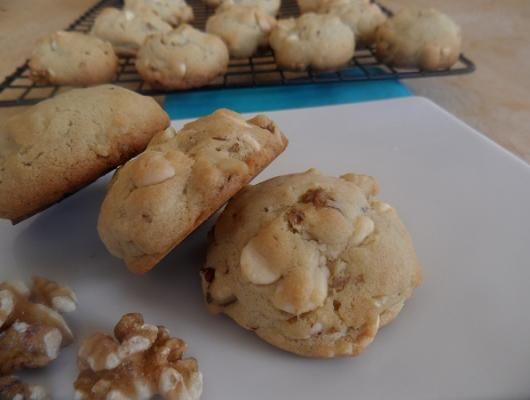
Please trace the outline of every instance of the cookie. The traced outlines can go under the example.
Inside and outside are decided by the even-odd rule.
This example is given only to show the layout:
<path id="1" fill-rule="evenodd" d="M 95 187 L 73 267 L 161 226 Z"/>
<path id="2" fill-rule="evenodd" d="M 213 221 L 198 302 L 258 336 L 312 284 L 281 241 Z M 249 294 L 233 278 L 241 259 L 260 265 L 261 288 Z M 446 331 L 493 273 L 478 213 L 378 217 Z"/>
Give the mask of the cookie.
<path id="1" fill-rule="evenodd" d="M 154 87 L 165 89 L 172 89 L 181 90 L 203 86 L 220 75 L 224 74 L 228 66 L 229 58 L 228 49 L 222 40 L 217 36 L 202 32 L 188 25 L 182 25 L 173 31 L 163 34 L 156 34 L 148 37 L 138 53 L 136 63 L 137 70 L 141 77 Z"/>
<path id="2" fill-rule="evenodd" d="M 313 169 L 303 173 L 281 176 L 246 188 L 231 199 L 216 223 L 211 234 L 205 267 L 201 271 L 203 290 L 210 311 L 225 313 L 243 327 L 253 331 L 262 339 L 284 350 L 308 357 L 355 356 L 372 342 L 379 328 L 394 319 L 421 280 L 422 273 L 409 234 L 392 207 L 376 199 L 378 187 L 373 178 L 363 175 L 348 174 L 339 178 L 324 176 Z"/>
<path id="3" fill-rule="evenodd" d="M 262 114 L 246 121 L 237 113 L 223 109 L 185 125 L 178 133 L 172 127 L 154 137 L 145 152 L 119 169 L 114 178 L 102 205 L 98 223 L 99 234 L 106 247 L 114 256 L 124 259 L 130 270 L 139 273 L 146 272 L 156 265 L 159 261 L 281 153 L 287 145 L 287 140 L 273 122 Z"/>
<path id="4" fill-rule="evenodd" d="M 318 13 L 326 13 L 338 16 L 342 21 L 352 29 L 355 35 L 355 39 L 358 44 L 369 45 L 375 41 L 375 33 L 377 28 L 387 19 L 385 15 L 377 4 L 363 0 L 328 0 L 321 5 L 318 9 Z"/>
<path id="5" fill-rule="evenodd" d="M 383 62 L 398 67 L 418 67 L 425 70 L 433 70 L 449 68 L 457 62 L 462 46 L 461 29 L 446 15 L 434 9 L 427 9 L 407 8 L 399 11 L 378 28 L 376 34 L 376 54 Z"/>
<path id="6" fill-rule="evenodd" d="M 98 15 L 91 30 L 91 34 L 109 42 L 113 45 L 115 52 L 121 55 L 134 55 L 145 40 L 147 36 L 157 33 L 162 33 L 171 31 L 172 27 L 151 11 L 145 9 L 139 12 L 134 12 L 130 10 L 120 10 L 113 8 L 105 8 Z"/>
<path id="7" fill-rule="evenodd" d="M 47 84 L 79 86 L 101 84 L 112 80 L 118 68 L 118 58 L 114 52 L 111 44 L 95 37 L 75 32 L 57 31 L 38 42 L 32 53 L 29 63 L 30 77 L 34 82 Z"/>
<path id="8" fill-rule="evenodd" d="M 168 117 L 155 100 L 113 85 L 105 85 L 82 89 L 75 89 L 42 102 L 10 117 L 0 135 L 0 217 L 17 222 L 44 209 L 83 187 L 142 151 L 154 134 L 165 129 L 169 124 Z"/>
<path id="9" fill-rule="evenodd" d="M 222 5 L 217 9 L 215 14 L 208 18 L 206 25 L 206 32 L 219 36 L 224 41 L 228 48 L 230 55 L 235 58 L 246 58 L 250 57 L 255 53 L 259 46 L 264 46 L 268 45 L 268 38 L 270 33 L 276 22 L 274 18 L 259 8 L 253 7 L 234 5 Z"/>
<path id="10" fill-rule="evenodd" d="M 251 7 L 256 7 L 261 9 L 273 17 L 277 15 L 281 5 L 281 0 L 204 0 L 208 5 L 216 7 L 222 4 L 227 5 L 237 5 Z"/>
<path id="11" fill-rule="evenodd" d="M 194 18 L 193 9 L 183 0 L 125 0 L 124 5 L 125 9 L 135 12 L 142 12 L 144 9 L 148 9 L 157 15 L 164 21 L 175 27 L 183 23 L 191 22 Z"/>
<path id="12" fill-rule="evenodd" d="M 292 18 L 278 21 L 276 27 L 272 30 L 269 40 L 275 55 L 277 65 L 283 69 L 302 70 L 311 67 L 321 70 L 333 70 L 349 62 L 353 56 L 355 45 L 354 35 L 350 28 L 335 15 L 307 13 L 296 19 Z"/>

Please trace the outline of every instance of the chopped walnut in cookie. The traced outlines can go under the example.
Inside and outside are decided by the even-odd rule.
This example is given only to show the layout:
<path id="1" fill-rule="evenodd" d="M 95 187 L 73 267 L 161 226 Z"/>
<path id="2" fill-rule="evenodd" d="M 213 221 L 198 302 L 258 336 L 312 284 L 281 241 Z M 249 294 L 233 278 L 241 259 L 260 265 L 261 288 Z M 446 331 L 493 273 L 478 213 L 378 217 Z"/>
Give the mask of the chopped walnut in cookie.
<path id="1" fill-rule="evenodd" d="M 50 398 L 45 390 L 42 386 L 38 385 L 27 384 L 21 381 L 16 376 L 4 376 L 0 378 L 0 400 L 49 400 Z"/>
<path id="2" fill-rule="evenodd" d="M 73 339 L 73 335 L 69 327 L 59 312 L 70 312 L 75 310 L 77 302 L 75 295 L 71 290 L 45 278 L 35 277 L 31 289 L 22 282 L 16 281 L 0 282 L 0 374 L 9 374 L 18 369 L 44 367 L 57 358 L 60 348 L 71 343 Z"/>
<path id="3" fill-rule="evenodd" d="M 78 352 L 78 365 L 80 373 L 74 385 L 76 399 L 91 400 L 146 400 L 157 396 L 165 400 L 199 400 L 202 390 L 202 375 L 194 358 L 182 358 L 187 346 L 181 339 L 172 337 L 165 327 L 145 324 L 142 314 L 132 313 L 123 316 L 114 329 L 114 337 L 100 333 L 94 334 L 84 340 Z"/>

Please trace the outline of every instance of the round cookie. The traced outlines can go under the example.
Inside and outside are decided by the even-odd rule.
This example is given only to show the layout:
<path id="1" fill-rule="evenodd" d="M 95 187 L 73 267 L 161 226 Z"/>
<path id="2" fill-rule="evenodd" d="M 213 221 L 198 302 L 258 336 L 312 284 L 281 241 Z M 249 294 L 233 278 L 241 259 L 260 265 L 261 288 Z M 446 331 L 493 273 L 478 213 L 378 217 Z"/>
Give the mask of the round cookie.
<path id="1" fill-rule="evenodd" d="M 118 58 L 114 52 L 111 44 L 95 37 L 76 32 L 58 31 L 39 41 L 33 51 L 29 62 L 30 76 L 33 81 L 40 83 L 78 86 L 99 84 L 111 81 L 115 74 L 118 67 Z"/>
<path id="2" fill-rule="evenodd" d="M 98 221 L 98 232 L 107 249 L 115 256 L 123 259 L 131 270 L 141 274 L 154 267 L 161 259 L 222 206 L 280 154 L 287 147 L 287 140 L 273 121 L 262 115 L 246 120 L 235 112 L 222 109 L 187 124 L 177 133 L 172 127 L 153 138 L 145 152 L 128 162 L 115 174 L 102 205 Z"/>
<path id="3" fill-rule="evenodd" d="M 259 46 L 264 46 L 268 45 L 268 39 L 270 32 L 276 23 L 275 19 L 259 8 L 235 5 L 223 5 L 217 9 L 215 14 L 208 18 L 206 25 L 206 32 L 219 36 L 224 41 L 228 48 L 230 55 L 235 58 L 246 58 L 250 57 L 255 53 Z"/>
<path id="4" fill-rule="evenodd" d="M 145 9 L 151 11 L 160 17 L 164 21 L 175 27 L 183 23 L 191 22 L 194 18 L 193 9 L 183 0 L 125 0 L 124 5 L 125 9 L 135 12 L 141 12 Z"/>
<path id="5" fill-rule="evenodd" d="M 124 55 L 134 55 L 145 40 L 147 36 L 156 33 L 162 33 L 171 31 L 172 27 L 151 11 L 143 10 L 140 12 L 134 12 L 130 10 L 119 10 L 115 8 L 105 8 L 98 15 L 91 30 L 91 34 L 109 42 L 112 44 L 117 54 Z"/>
<path id="6" fill-rule="evenodd" d="M 333 70 L 349 62 L 353 56 L 355 45 L 354 35 L 350 28 L 335 15 L 307 13 L 296 19 L 292 18 L 278 21 L 276 27 L 272 30 L 269 40 L 275 55 L 277 65 L 284 69 L 303 70 L 310 66 L 320 70 Z"/>
<path id="7" fill-rule="evenodd" d="M 387 19 L 385 15 L 377 4 L 362 0 L 328 0 L 319 7 L 318 12 L 323 13 L 327 13 L 338 16 L 342 21 L 352 29 L 355 35 L 356 43 L 361 44 L 368 45 L 374 42 L 376 29 Z"/>
<path id="8" fill-rule="evenodd" d="M 449 68 L 457 62 L 461 49 L 462 41 L 460 28 L 446 15 L 434 9 L 424 9 L 408 8 L 401 10 L 379 27 L 376 33 L 376 54 L 385 63 L 399 67 L 418 67 L 425 70 L 433 70 Z"/>
<path id="9" fill-rule="evenodd" d="M 375 199 L 379 188 L 373 178 L 363 175 L 348 174 L 339 178 L 323 176 L 313 169 L 303 173 L 281 176 L 245 189 L 232 198 L 211 232 L 205 267 L 201 271 L 203 290 L 209 311 L 225 313 L 243 327 L 253 331 L 262 339 L 284 350 L 308 357 L 355 356 L 372 342 L 379 328 L 394 319 L 421 280 L 422 273 L 409 234 L 392 207 Z"/>
<path id="10" fill-rule="evenodd" d="M 226 71 L 229 60 L 228 50 L 224 42 L 217 36 L 202 32 L 188 25 L 182 25 L 173 31 L 163 34 L 156 34 L 148 37 L 138 52 L 136 63 L 136 67 L 141 77 L 155 87 L 180 90 L 203 86 Z"/>
<path id="11" fill-rule="evenodd" d="M 256 7 L 261 9 L 273 17 L 277 15 L 281 5 L 281 0 L 204 0 L 208 5 L 216 7 L 222 4 L 225 5 L 237 5 L 251 7 Z"/>

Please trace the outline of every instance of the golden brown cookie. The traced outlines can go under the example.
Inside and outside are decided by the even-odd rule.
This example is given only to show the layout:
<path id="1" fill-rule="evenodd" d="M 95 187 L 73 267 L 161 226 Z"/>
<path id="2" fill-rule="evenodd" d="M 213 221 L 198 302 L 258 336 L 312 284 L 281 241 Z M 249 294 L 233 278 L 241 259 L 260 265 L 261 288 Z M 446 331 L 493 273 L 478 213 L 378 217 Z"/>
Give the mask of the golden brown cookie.
<path id="1" fill-rule="evenodd" d="M 324 176 L 313 169 L 303 173 L 280 176 L 254 186 L 247 187 L 231 200 L 219 218 L 211 235 L 205 268 L 201 271 L 204 295 L 210 311 L 226 313 L 243 327 L 253 331 L 260 337 L 275 346 L 303 356 L 320 357 L 355 356 L 372 342 L 379 328 L 394 319 L 421 280 L 421 267 L 417 259 L 410 236 L 392 207 L 376 199 L 378 188 L 373 178 L 363 175 L 348 174 L 339 178 Z"/>
<path id="2" fill-rule="evenodd" d="M 140 76 L 154 87 L 171 90 L 181 90 L 203 86 L 225 72 L 228 66 L 229 58 L 228 50 L 224 42 L 217 36 L 197 30 L 189 25 L 181 25 L 176 29 L 164 34 L 155 34 L 146 39 L 137 56 L 136 67 Z"/>
<path id="3" fill-rule="evenodd" d="M 185 0 L 124 0 L 124 9 L 130 10 L 134 12 L 141 12 L 147 10 L 152 12 L 160 17 L 164 21 L 175 27 L 183 23 L 191 22 L 194 18 L 193 9 L 187 4 Z"/>
<path id="4" fill-rule="evenodd" d="M 10 117 L 0 135 L 0 218 L 6 218 L 16 222 L 35 214 L 85 186 L 143 150 L 154 134 L 165 129 L 169 124 L 168 117 L 155 100 L 113 85 L 104 85 L 85 89 L 75 89 L 42 102 Z"/>
<path id="5" fill-rule="evenodd" d="M 261 114 L 247 121 L 238 114 L 228 110 L 218 110 L 212 114 L 187 124 L 177 133 L 172 127 L 154 137 L 145 152 L 118 170 L 110 186 L 99 215 L 98 230 L 101 238 L 110 252 L 117 257 L 124 259 L 130 270 L 141 274 L 151 269 L 168 253 L 253 178 L 285 149 L 287 141 L 274 122 Z"/>

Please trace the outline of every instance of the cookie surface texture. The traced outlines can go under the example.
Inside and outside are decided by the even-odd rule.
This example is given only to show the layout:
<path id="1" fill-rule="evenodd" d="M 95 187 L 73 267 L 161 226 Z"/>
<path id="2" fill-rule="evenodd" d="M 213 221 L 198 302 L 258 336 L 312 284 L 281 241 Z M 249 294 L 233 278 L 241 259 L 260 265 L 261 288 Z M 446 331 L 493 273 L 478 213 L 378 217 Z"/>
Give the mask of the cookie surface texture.
<path id="1" fill-rule="evenodd" d="M 247 121 L 238 114 L 228 110 L 218 110 L 212 114 L 185 125 L 178 133 L 172 127 L 154 137 L 145 152 L 119 169 L 113 180 L 100 211 L 98 229 L 101 239 L 112 254 L 124 260 L 132 272 L 143 273 L 154 267 L 160 260 L 282 152 L 287 145 L 287 141 L 274 122 L 261 114 Z"/>
<path id="2" fill-rule="evenodd" d="M 350 28 L 335 15 L 307 13 L 296 19 L 292 18 L 278 21 L 270 36 L 270 44 L 274 52 L 278 66 L 285 69 L 296 70 L 302 70 L 311 67 L 321 70 L 332 70 L 342 66 L 350 61 L 354 53 L 355 44 L 354 35 Z"/>
<path id="3" fill-rule="evenodd" d="M 206 26 L 206 32 L 219 36 L 224 41 L 228 48 L 231 56 L 235 58 L 246 58 L 250 57 L 255 53 L 259 46 L 264 46 L 268 44 L 268 39 L 270 32 L 276 23 L 275 19 L 259 8 L 245 6 L 231 5 L 228 6 L 224 5 L 218 8 L 215 14 L 209 17 Z"/>
<path id="4" fill-rule="evenodd" d="M 421 268 L 416 256 L 410 236 L 393 208 L 375 198 L 378 188 L 373 178 L 363 175 L 348 174 L 339 178 L 323 176 L 313 169 L 304 173 L 281 176 L 246 188 L 231 200 L 219 218 L 211 234 L 206 263 L 201 272 L 204 295 L 210 311 L 225 313 L 243 327 L 253 331 L 262 339 L 284 350 L 308 357 L 356 356 L 372 342 L 380 327 L 394 319 L 421 280 Z"/>
<path id="5" fill-rule="evenodd" d="M 188 25 L 182 25 L 172 31 L 164 34 L 156 34 L 149 37 L 141 47 L 136 60 L 136 67 L 141 77 L 155 87 L 163 89 L 183 90 L 203 86 L 225 72 L 228 66 L 229 58 L 228 50 L 224 42 L 219 37 L 198 30 Z"/>
<path id="6" fill-rule="evenodd" d="M 39 83 L 76 86 L 101 84 L 111 81 L 118 69 L 118 59 L 111 44 L 96 37 L 75 32 L 58 31 L 39 41 L 33 51 L 29 62 L 30 76 L 32 80 Z"/>
<path id="7" fill-rule="evenodd" d="M 160 17 L 164 21 L 173 26 L 175 26 L 192 21 L 194 17 L 193 9 L 183 0 L 125 0 L 124 4 L 124 8 L 135 12 L 141 12 L 145 10 L 151 11 Z"/>
<path id="8" fill-rule="evenodd" d="M 418 67 L 425 70 L 433 70 L 449 68 L 457 62 L 462 46 L 462 40 L 460 28 L 446 15 L 434 9 L 423 9 L 411 8 L 401 10 L 379 27 L 376 33 L 376 54 L 384 62 L 399 67 Z"/>
<path id="9" fill-rule="evenodd" d="M 134 12 L 130 10 L 120 10 L 113 8 L 105 8 L 98 15 L 91 30 L 91 34 L 111 43 L 116 53 L 122 55 L 135 55 L 140 47 L 148 36 L 157 33 L 164 32 L 168 32 L 173 28 L 169 24 L 165 22 L 157 15 L 151 11 L 145 10 L 138 12 Z"/>
<path id="10" fill-rule="evenodd" d="M 15 222 L 25 218 L 41 210 L 83 187 L 142 151 L 153 136 L 169 125 L 169 118 L 155 100 L 113 85 L 103 85 L 84 89 L 75 89 L 42 102 L 10 117 L 0 133 L 0 218 L 8 218 Z"/>

